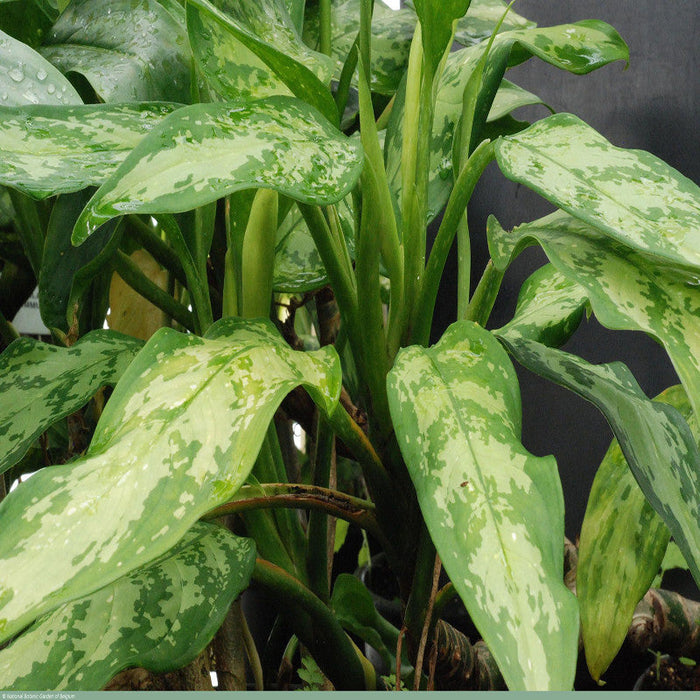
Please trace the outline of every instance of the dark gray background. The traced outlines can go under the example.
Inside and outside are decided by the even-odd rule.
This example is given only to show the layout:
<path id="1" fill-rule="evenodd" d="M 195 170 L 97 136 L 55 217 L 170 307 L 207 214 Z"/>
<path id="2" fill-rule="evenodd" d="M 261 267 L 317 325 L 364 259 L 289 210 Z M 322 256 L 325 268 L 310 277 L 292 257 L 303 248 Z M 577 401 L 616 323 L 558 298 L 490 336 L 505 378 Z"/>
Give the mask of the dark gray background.
<path id="1" fill-rule="evenodd" d="M 695 181 L 700 181 L 700 130 L 698 126 L 698 95 L 697 50 L 700 37 L 700 2 L 696 0 L 583 0 L 564 2 L 549 0 L 518 0 L 513 9 L 543 26 L 591 18 L 603 19 L 616 27 L 630 48 L 630 65 L 626 71 L 621 61 L 584 76 L 573 76 L 534 59 L 509 71 L 508 78 L 538 95 L 556 110 L 577 114 L 616 145 L 651 151 Z M 593 476 L 609 444 L 612 432 L 596 408 L 570 393 L 519 369 L 524 413 L 524 443 L 535 455 L 555 454 L 565 491 L 567 536 L 574 539 L 579 532 Z M 620 360 L 627 364 L 646 393 L 652 397 L 677 380 L 663 349 L 642 333 L 606 331 L 593 319 L 584 323 L 565 349 L 596 363 Z M 488 169 L 473 198 L 469 216 L 475 254 L 474 271 L 480 274 L 488 257 L 484 234 L 486 217 L 492 212 L 506 228 L 549 214 L 553 207 L 530 191 L 505 180 L 494 165 Z M 539 250 L 529 249 L 510 268 L 489 326 L 497 327 L 511 318 L 520 285 L 527 275 L 546 260 Z M 441 291 L 436 331 L 454 321 L 454 266 Z M 542 107 L 518 112 L 516 116 L 533 120 L 549 113 Z"/>

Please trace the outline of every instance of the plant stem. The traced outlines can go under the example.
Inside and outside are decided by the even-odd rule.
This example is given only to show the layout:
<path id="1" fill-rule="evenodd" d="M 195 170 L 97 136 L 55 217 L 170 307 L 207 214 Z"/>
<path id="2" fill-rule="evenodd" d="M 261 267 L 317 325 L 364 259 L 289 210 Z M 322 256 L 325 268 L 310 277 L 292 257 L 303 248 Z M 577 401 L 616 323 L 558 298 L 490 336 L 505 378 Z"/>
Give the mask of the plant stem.
<path id="1" fill-rule="evenodd" d="M 192 302 L 195 324 L 195 332 L 202 336 L 213 322 L 213 317 L 210 298 L 208 292 L 208 284 L 206 279 L 201 279 L 191 252 L 188 247 L 178 224 L 173 215 L 159 215 L 158 219 L 183 267 L 187 281 L 187 286 Z"/>
<path id="2" fill-rule="evenodd" d="M 308 531 L 308 549 L 307 564 L 310 586 L 323 602 L 328 603 L 330 592 L 330 585 L 328 571 L 328 521 L 327 510 L 312 510 L 309 516 Z M 333 461 L 335 457 L 335 437 L 327 422 L 319 415 L 317 426 L 315 448 L 313 464 L 313 482 L 314 486 L 327 489 L 329 485 Z"/>
<path id="3" fill-rule="evenodd" d="M 331 0 L 320 0 L 319 5 L 319 26 L 320 44 L 319 49 L 321 53 L 331 56 L 332 52 L 332 36 L 331 13 Z"/>
<path id="4" fill-rule="evenodd" d="M 484 327 L 490 315 L 501 285 L 504 275 L 504 271 L 497 269 L 492 260 L 489 260 L 479 283 L 465 312 L 464 319 L 474 321 Z"/>
<path id="5" fill-rule="evenodd" d="M 346 108 L 353 75 L 357 66 L 358 58 L 358 37 L 353 44 L 347 56 L 340 75 L 335 95 L 335 100 L 341 122 Z"/>
<path id="6" fill-rule="evenodd" d="M 162 266 L 174 275 L 175 278 L 182 284 L 186 286 L 187 282 L 186 276 L 180 260 L 169 245 L 159 237 L 150 225 L 146 224 L 138 215 L 129 215 L 127 218 L 130 225 L 127 234 L 140 244 Z"/>
<path id="7" fill-rule="evenodd" d="M 371 42 L 372 32 L 371 28 L 374 0 L 360 0 L 360 21 L 359 42 L 359 50 L 361 62 L 360 70 L 364 73 L 367 86 L 371 85 Z"/>
<path id="8" fill-rule="evenodd" d="M 372 502 L 326 488 L 301 484 L 275 483 L 267 483 L 258 485 L 247 485 L 240 488 L 236 495 L 235 500 L 220 506 L 203 516 L 203 520 L 211 520 L 228 515 L 266 508 L 300 508 L 320 511 L 349 522 L 367 531 L 380 540 L 385 540 L 375 518 L 375 508 Z"/>
<path id="9" fill-rule="evenodd" d="M 5 345 L 9 345 L 13 341 L 20 337 L 19 334 L 14 327 L 5 317 L 0 310 L 0 339 Z"/>
<path id="10" fill-rule="evenodd" d="M 419 690 L 424 658 L 425 649 L 430 632 L 433 615 L 433 611 L 439 579 L 442 567 L 439 556 L 436 553 L 433 571 L 431 593 L 420 639 L 415 668 L 414 691 Z"/>
<path id="11" fill-rule="evenodd" d="M 425 121 L 421 117 L 421 110 L 423 106 L 423 92 L 422 85 L 426 78 L 423 74 L 423 55 L 421 26 L 418 22 L 411 45 L 406 80 L 405 104 L 403 118 L 401 164 L 401 173 L 402 187 L 401 192 L 402 238 L 404 257 L 404 295 L 405 313 L 401 323 L 401 341 L 405 339 L 406 326 L 410 323 L 425 260 L 425 249 L 421 244 L 425 227 L 425 217 L 421 215 L 420 170 L 425 164 L 418 159 L 425 153 L 421 143 L 421 129 Z"/>
<path id="12" fill-rule="evenodd" d="M 190 331 L 194 332 L 194 321 L 192 313 L 144 275 L 136 264 L 121 250 L 117 250 L 111 259 L 114 269 L 125 282 L 143 297 Z"/>
<path id="13" fill-rule="evenodd" d="M 413 342 L 424 345 L 428 343 L 436 299 L 445 264 L 453 241 L 454 233 L 463 217 L 469 200 L 474 189 L 485 168 L 494 158 L 493 144 L 485 140 L 474 152 L 465 165 L 453 188 L 441 223 L 432 248 L 426 269 L 420 295 L 416 305 L 416 318 L 412 338 Z"/>
<path id="14" fill-rule="evenodd" d="M 286 555 L 293 564 L 293 572 L 298 572 L 304 568 L 304 559 L 306 547 L 306 540 L 300 524 L 295 514 L 287 510 L 280 510 L 266 516 L 270 517 L 279 535 L 279 541 L 285 549 Z M 287 481 L 287 476 L 284 466 L 275 459 L 272 448 L 272 443 L 276 438 L 275 426 L 273 421 L 269 426 L 263 443 L 253 468 L 253 474 L 260 482 L 283 483 Z M 299 574 L 303 578 L 306 574 Z"/>
<path id="15" fill-rule="evenodd" d="M 239 622 L 239 628 L 242 634 L 246 653 L 254 678 L 255 688 L 258 692 L 264 690 L 264 681 L 261 661 L 252 635 L 240 603 L 236 603 L 235 608 Z"/>
<path id="16" fill-rule="evenodd" d="M 410 595 L 407 602 L 404 621 L 407 631 L 410 654 L 412 658 L 417 650 L 425 622 L 433 585 L 433 573 L 436 555 L 436 551 L 424 522 L 421 527 L 417 545 L 417 551 Z"/>
<path id="17" fill-rule="evenodd" d="M 338 622 L 331 610 L 303 584 L 280 568 L 271 563 L 257 558 L 252 579 L 273 593 L 277 600 L 284 601 L 286 606 L 294 606 L 304 611 L 311 620 L 311 625 L 297 624 L 296 634 L 310 651 L 323 671 L 338 689 L 361 690 L 374 688 L 374 674 L 370 664 L 357 650 Z"/>
<path id="18" fill-rule="evenodd" d="M 358 322 L 358 307 L 357 294 L 352 267 L 348 268 L 343 251 L 335 240 L 327 221 L 318 207 L 299 203 L 299 208 L 307 224 L 330 279 L 343 318 L 348 327 L 348 335 L 352 342 L 360 343 L 360 336 L 357 332 L 359 327 Z"/>
<path id="19" fill-rule="evenodd" d="M 37 279 L 40 273 L 47 223 L 40 209 L 44 204 L 34 201 L 28 196 L 10 187 L 8 190 L 17 221 L 21 230 L 21 242 L 28 260 Z"/>
<path id="20" fill-rule="evenodd" d="M 392 490 L 391 480 L 373 446 L 361 428 L 350 416 L 343 405 L 339 405 L 329 418 L 329 422 L 336 433 L 355 457 L 361 466 L 371 492 L 374 492 L 375 486 L 379 491 Z"/>
<path id="21" fill-rule="evenodd" d="M 242 258 L 242 280 L 241 315 L 245 318 L 269 318 L 272 293 L 274 266 L 275 245 L 278 217 L 278 192 L 267 189 L 259 189 L 254 198 L 243 241 Z"/>

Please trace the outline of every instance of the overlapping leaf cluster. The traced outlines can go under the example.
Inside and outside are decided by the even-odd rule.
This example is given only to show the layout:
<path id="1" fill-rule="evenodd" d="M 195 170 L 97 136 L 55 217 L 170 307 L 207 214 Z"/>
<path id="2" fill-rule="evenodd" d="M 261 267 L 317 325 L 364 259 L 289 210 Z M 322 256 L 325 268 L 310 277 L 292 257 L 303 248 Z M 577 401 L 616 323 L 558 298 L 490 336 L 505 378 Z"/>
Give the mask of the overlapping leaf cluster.
<path id="1" fill-rule="evenodd" d="M 328 513 L 368 530 L 386 551 L 405 604 L 408 661 L 419 664 L 433 603 L 429 584 L 436 553 L 511 689 L 572 689 L 578 654 L 579 610 L 589 668 L 598 679 L 619 649 L 634 608 L 656 574 L 671 534 L 700 582 L 700 456 L 693 431 L 700 402 L 700 189 L 653 155 L 617 148 L 573 115 L 554 114 L 530 126 L 511 112 L 542 100 L 503 78 L 508 68 L 533 56 L 578 75 L 629 56 L 616 30 L 597 20 L 540 29 L 496 0 L 415 0 L 396 12 L 370 0 L 185 0 L 34 0 L 26 4 L 26 24 L 0 23 L 0 317 L 3 342 L 12 339 L 5 298 L 38 282 L 41 313 L 55 344 L 17 338 L 0 357 L 0 486 L 33 466 L 44 467 L 0 502 L 0 645 L 0 684 L 15 689 L 96 689 L 133 664 L 160 672 L 186 665 L 206 647 L 251 577 L 277 595 L 295 633 L 337 687 L 374 688 L 375 673 L 345 632 L 365 638 L 396 669 L 395 644 L 403 635 L 373 609 L 363 584 L 341 576 L 330 593 Z M 581 543 L 578 600 L 563 584 L 564 502 L 555 460 L 533 456 L 521 445 L 521 396 L 510 358 L 596 404 L 617 435 L 592 491 Z M 666 348 L 683 385 L 650 402 L 624 365 L 594 366 L 561 350 L 587 311 L 613 329 L 647 331 Z M 475 290 L 469 289 L 471 258 L 466 206 L 483 169 L 494 159 L 505 176 L 534 190 L 558 207 L 554 214 L 506 232 L 492 218 L 487 232 L 492 258 Z M 484 329 L 501 281 L 516 253 L 536 242 L 551 260 L 525 283 L 513 320 L 497 331 Z M 120 303 L 112 282 L 115 272 L 154 306 L 161 329 L 144 342 L 101 327 Z M 431 349 L 425 346 L 447 252 L 456 237 L 459 250 L 458 320 Z M 288 410 L 310 435 L 301 463 L 294 443 L 282 445 L 273 417 L 289 392 Z M 362 485 L 334 485 L 336 436 L 362 471 Z M 87 450 L 74 446 L 74 422 L 95 422 Z M 233 512 L 243 514 L 233 529 L 200 520 Z M 442 222 L 428 256 L 427 225 L 442 213 Z M 68 446 L 65 465 L 50 460 L 53 441 Z M 312 509 L 301 519 L 278 505 Z"/>

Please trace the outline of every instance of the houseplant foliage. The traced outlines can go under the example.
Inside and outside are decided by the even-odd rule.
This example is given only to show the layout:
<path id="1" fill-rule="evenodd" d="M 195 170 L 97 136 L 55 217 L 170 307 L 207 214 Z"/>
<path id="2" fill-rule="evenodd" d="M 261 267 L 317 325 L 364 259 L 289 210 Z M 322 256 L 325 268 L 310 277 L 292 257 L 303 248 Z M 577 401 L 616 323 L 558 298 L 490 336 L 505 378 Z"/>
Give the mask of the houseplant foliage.
<path id="1" fill-rule="evenodd" d="M 19 21 L 15 0 L 6 1 L 0 36 L 0 319 L 4 349 L 0 361 L 0 685 L 7 688 L 98 689 L 125 667 L 172 672 L 200 656 L 236 607 L 235 597 L 252 582 L 278 600 L 289 661 L 297 639 L 303 648 L 305 679 L 314 663 L 337 689 L 373 689 L 384 684 L 355 642 L 372 644 L 400 681 L 422 687 L 573 688 L 581 626 L 590 673 L 598 680 L 623 642 L 636 607 L 659 569 L 671 536 L 700 583 L 700 464 L 695 417 L 700 406 L 700 189 L 650 153 L 619 149 L 573 115 L 555 114 L 529 125 L 510 113 L 541 100 L 505 79 L 507 68 L 532 58 L 580 75 L 629 56 L 616 30 L 597 19 L 541 29 L 497 0 L 415 0 L 396 12 L 373 0 L 136 0 L 33 0 Z M 555 459 L 530 455 L 520 441 L 522 405 L 512 360 L 592 401 L 605 415 L 617 436 L 592 492 L 581 542 L 578 599 L 564 584 L 564 501 Z M 596 366 L 560 350 L 587 312 L 614 330 L 644 330 L 665 347 L 682 383 L 652 402 L 621 363 Z M 375 611 L 361 582 L 331 575 L 336 518 L 365 533 L 389 561 L 403 606 L 400 630 Z M 465 208 L 483 170 L 494 159 L 505 176 L 536 191 L 556 207 L 555 213 L 507 232 L 492 218 L 486 231 L 470 231 Z M 535 243 L 551 260 L 523 285 L 514 319 L 500 330 L 485 328 L 502 279 L 519 251 Z M 428 347 L 432 315 L 446 257 L 456 239 L 459 253 L 457 319 L 433 347 Z M 17 338 L 10 320 L 36 285 L 52 343 Z M 440 616 L 451 596 L 459 595 L 484 641 L 473 647 Z M 471 236 L 487 235 L 492 258 L 471 290 Z M 263 676 L 239 610 L 236 634 L 246 639 L 257 684 L 274 688 L 274 673 Z M 442 216 L 428 256 L 427 226 Z M 459 647 L 462 668 L 442 663 Z M 293 426 L 305 431 L 305 445 L 292 441 Z M 214 669 L 223 673 L 226 662 L 214 653 Z M 437 590 L 441 567 L 451 582 Z M 15 478 L 36 471 L 11 492 Z M 614 532 L 624 518 L 626 537 Z"/>

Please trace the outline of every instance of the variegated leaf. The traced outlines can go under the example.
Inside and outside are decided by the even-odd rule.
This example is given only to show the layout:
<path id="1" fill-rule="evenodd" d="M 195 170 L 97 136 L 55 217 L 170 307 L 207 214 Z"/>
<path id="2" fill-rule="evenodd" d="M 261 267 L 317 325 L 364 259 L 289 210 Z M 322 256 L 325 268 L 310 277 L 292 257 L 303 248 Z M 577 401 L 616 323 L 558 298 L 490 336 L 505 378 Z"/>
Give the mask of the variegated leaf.
<path id="1" fill-rule="evenodd" d="M 487 119 L 487 123 L 492 123 L 511 114 L 516 109 L 527 106 L 538 105 L 543 105 L 552 111 L 539 97 L 528 91 L 509 81 L 504 79 L 499 86 L 490 109 Z"/>
<path id="2" fill-rule="evenodd" d="M 73 236 L 74 243 L 80 243 L 98 226 L 111 218 L 127 213 L 182 212 L 201 206 L 238 190 L 262 186 L 276 190 L 307 203 L 328 204 L 342 199 L 350 190 L 358 178 L 362 167 L 362 150 L 358 139 L 350 139 L 337 130 L 314 109 L 294 98 L 277 96 L 249 103 L 195 105 L 177 110 L 136 147 L 113 176 L 98 190 L 77 222 Z"/>
<path id="3" fill-rule="evenodd" d="M 217 8 L 206 0 L 190 0 L 187 5 L 187 28 L 195 57 L 209 83 L 226 100 L 255 99 L 277 95 L 294 95 L 316 108 L 334 123 L 338 118 L 335 103 L 327 86 L 335 65 L 332 58 L 311 50 L 303 43 L 282 0 L 220 0 Z"/>
<path id="4" fill-rule="evenodd" d="M 416 13 L 410 8 L 404 7 L 399 10 L 392 10 L 381 2 L 375 2 L 372 18 L 371 53 L 372 69 L 372 90 L 381 94 L 390 95 L 396 91 L 406 69 L 410 45 L 417 21 Z M 336 60 L 335 72 L 333 77 L 337 80 L 360 29 L 360 0 L 333 0 L 331 16 L 331 43 L 333 56 Z M 310 46 L 319 46 L 318 20 L 318 5 L 307 3 L 305 22 L 305 39 Z"/>
<path id="5" fill-rule="evenodd" d="M 573 334 L 579 325 L 587 305 L 587 297 L 585 289 L 562 274 L 549 263 L 535 271 L 522 285 L 513 319 L 497 331 L 498 334 L 516 338 L 522 337 L 539 342 L 551 347 L 558 347 L 564 344 Z"/>
<path id="6" fill-rule="evenodd" d="M 494 29 L 504 16 L 499 32 L 500 32 L 537 26 L 534 23 L 519 15 L 511 7 L 506 15 L 508 3 L 498 0 L 471 0 L 467 14 L 457 22 L 454 39 L 464 46 L 470 46 L 489 39 Z"/>
<path id="7" fill-rule="evenodd" d="M 372 67 L 372 91 L 389 96 L 396 92 L 406 70 L 410 46 L 418 19 L 413 8 L 406 2 L 400 10 L 392 10 L 381 1 L 375 3 L 372 19 L 371 53 Z M 335 79 L 339 77 L 340 71 L 357 36 L 360 28 L 360 0 L 332 0 L 332 51 L 337 60 Z M 500 0 L 472 0 L 466 15 L 458 21 L 455 36 L 458 41 L 469 45 L 489 37 L 498 20 L 505 12 L 506 4 Z M 318 45 L 318 18 L 313 5 L 307 8 L 307 39 L 311 45 Z M 502 30 L 519 28 L 533 24 L 511 11 L 506 18 Z"/>
<path id="8" fill-rule="evenodd" d="M 591 20 L 552 27 L 519 29 L 500 33 L 492 46 L 485 69 L 479 106 L 481 117 L 476 119 L 477 133 L 473 141 L 480 141 L 480 123 L 486 121 L 493 107 L 506 65 L 510 62 L 520 62 L 534 56 L 556 67 L 578 74 L 587 73 L 617 60 L 628 60 L 629 54 L 626 44 L 611 26 L 603 22 Z M 431 141 L 431 170 L 429 188 L 429 219 L 433 219 L 443 207 L 452 188 L 452 152 L 454 131 L 462 111 L 464 88 L 482 56 L 486 41 L 449 54 L 437 89 L 433 133 Z M 400 191 L 400 157 L 401 142 L 400 131 L 403 109 L 403 94 L 399 93 L 387 135 L 387 170 L 395 193 Z M 521 99 L 515 106 L 540 103 L 539 98 L 520 95 Z M 491 118 L 502 116 L 499 109 Z"/>
<path id="9" fill-rule="evenodd" d="M 591 490 L 581 531 L 577 572 L 577 594 L 579 599 L 584 646 L 589 672 L 597 681 L 615 657 L 625 639 L 636 606 L 653 582 L 662 564 L 670 537 L 670 531 L 650 505 L 634 479 L 618 443 L 614 439 L 597 472 Z M 655 400 L 668 403 L 679 410 L 688 423 L 697 442 L 699 434 L 698 426 L 683 388 L 677 385 L 663 392 Z"/>
<path id="10" fill-rule="evenodd" d="M 275 256 L 273 287 L 277 292 L 300 293 L 317 289 L 328 283 L 327 273 L 310 232 L 299 210 L 293 206 L 278 229 Z M 354 232 L 353 217 L 346 198 L 337 205 L 340 221 L 350 255 L 354 258 Z"/>
<path id="11" fill-rule="evenodd" d="M 27 45 L 0 31 L 0 106 L 14 106 L 28 104 L 81 104 L 82 100 L 68 80 L 48 61 Z"/>
<path id="12" fill-rule="evenodd" d="M 189 103 L 190 87 L 191 54 L 185 29 L 168 10 L 155 0 L 73 0 L 59 17 L 41 49 L 41 54 L 64 73 L 75 72 L 83 75 L 103 102 L 126 102 L 167 100 Z"/>
<path id="13" fill-rule="evenodd" d="M 696 476 L 700 471 L 700 453 L 689 427 L 679 412 L 669 405 L 647 399 L 626 366 L 621 363 L 594 366 L 580 358 L 526 339 L 501 338 L 520 363 L 538 374 L 575 392 L 595 404 L 603 413 L 610 424 L 638 484 L 649 502 L 666 524 L 684 555 L 696 580 L 700 584 L 700 485 Z"/>
<path id="14" fill-rule="evenodd" d="M 389 403 L 399 444 L 413 482 L 425 521 L 445 568 L 481 634 L 491 650 L 510 689 L 567 690 L 572 688 L 577 657 L 578 615 L 576 600 L 563 584 L 564 504 L 556 463 L 552 457 L 538 458 L 527 452 L 520 442 L 521 412 L 519 388 L 512 364 L 494 336 L 476 324 L 464 321 L 451 326 L 438 344 L 431 348 L 413 347 L 401 350 L 388 378 Z"/>
<path id="15" fill-rule="evenodd" d="M 36 198 L 77 191 L 91 185 L 100 185 L 111 175 L 126 156 L 147 133 L 177 106 L 163 103 L 124 105 L 45 106 L 41 105 L 6 108 L 0 107 L 0 183 L 15 188 Z"/>
<path id="16" fill-rule="evenodd" d="M 66 604 L 39 620 L 26 632 L 0 653 L 0 687 L 10 690 L 99 690 L 122 669 L 140 666 L 154 672 L 172 671 L 192 661 L 212 639 L 236 596 L 247 587 L 255 563 L 255 548 L 252 540 L 237 537 L 221 526 L 197 523 L 164 558 L 147 567 L 120 578 L 89 596 Z"/>
<path id="17" fill-rule="evenodd" d="M 250 322 L 228 319 L 213 325 L 206 339 L 163 328 L 153 336 L 122 377 L 104 411 L 86 456 L 68 465 L 40 471 L 0 503 L 0 640 L 7 639 L 34 619 L 64 603 L 86 595 L 162 555 L 175 545 L 200 516 L 233 496 L 249 474 L 274 413 L 287 392 L 302 384 L 325 412 L 333 410 L 339 396 L 341 371 L 337 354 L 329 347 L 311 354 L 292 351 L 270 322 Z"/>
<path id="18" fill-rule="evenodd" d="M 54 423 L 79 409 L 104 385 L 115 385 L 142 346 L 140 341 L 111 331 L 97 330 L 86 335 L 68 349 L 25 338 L 16 339 L 0 356 L 0 474 L 8 469 L 23 456 L 37 437 Z"/>
<path id="19" fill-rule="evenodd" d="M 641 330 L 654 336 L 663 344 L 686 390 L 696 413 L 700 410 L 700 288 L 697 277 L 680 269 L 667 266 L 613 239 L 587 224 L 559 211 L 542 219 L 518 227 L 509 233 L 504 231 L 492 217 L 488 224 L 489 245 L 493 259 L 502 266 L 506 266 L 514 250 L 529 242 L 536 241 L 542 246 L 550 260 L 562 273 L 585 288 L 595 315 L 601 323 L 610 328 L 620 330 Z"/>
<path id="20" fill-rule="evenodd" d="M 506 176 L 533 189 L 562 209 L 633 248 L 666 260 L 677 266 L 700 270 L 700 187 L 658 158 L 648 152 L 617 148 L 576 116 L 558 113 L 545 119 L 518 134 L 501 139 L 494 144 L 499 167 Z"/>

